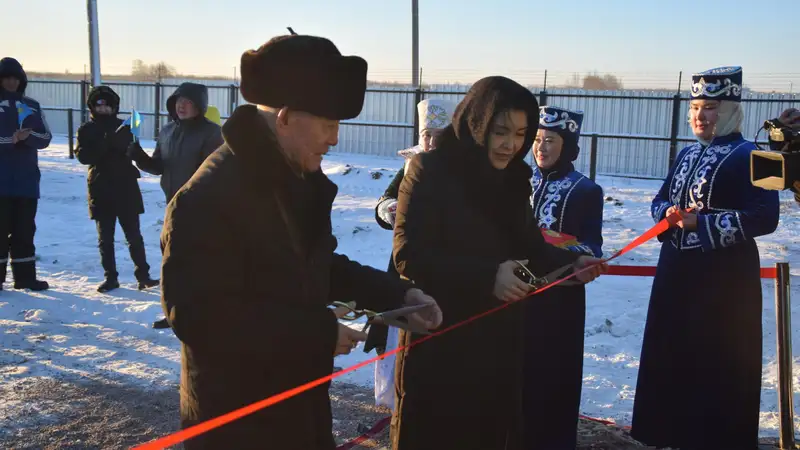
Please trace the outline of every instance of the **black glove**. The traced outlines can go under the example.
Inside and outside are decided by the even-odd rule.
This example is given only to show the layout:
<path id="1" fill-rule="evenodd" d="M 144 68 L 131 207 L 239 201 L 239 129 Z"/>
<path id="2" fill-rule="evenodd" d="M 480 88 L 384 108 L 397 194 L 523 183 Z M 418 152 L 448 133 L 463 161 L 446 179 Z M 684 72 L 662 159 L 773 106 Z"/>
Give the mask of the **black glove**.
<path id="1" fill-rule="evenodd" d="M 131 141 L 127 146 L 126 151 L 126 155 L 131 159 L 135 161 L 140 160 L 143 155 L 146 156 L 146 154 L 137 141 Z"/>

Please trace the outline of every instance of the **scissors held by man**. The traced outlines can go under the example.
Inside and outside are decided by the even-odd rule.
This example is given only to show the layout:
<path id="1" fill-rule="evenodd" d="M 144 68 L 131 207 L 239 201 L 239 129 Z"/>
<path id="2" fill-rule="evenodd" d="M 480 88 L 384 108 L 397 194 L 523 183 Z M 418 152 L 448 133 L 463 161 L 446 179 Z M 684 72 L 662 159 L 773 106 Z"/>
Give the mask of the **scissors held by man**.
<path id="1" fill-rule="evenodd" d="M 356 302 L 333 302 L 331 305 L 340 310 L 344 314 L 336 314 L 342 319 L 349 321 L 354 321 L 366 316 L 368 320 L 361 331 L 365 333 L 371 324 L 380 324 L 390 326 L 420 334 L 427 335 L 432 334 L 426 328 L 413 322 L 398 320 L 403 317 L 407 317 L 412 314 L 434 306 L 430 304 L 425 304 L 402 307 L 397 309 L 381 312 L 377 312 L 365 309 L 356 309 Z"/>

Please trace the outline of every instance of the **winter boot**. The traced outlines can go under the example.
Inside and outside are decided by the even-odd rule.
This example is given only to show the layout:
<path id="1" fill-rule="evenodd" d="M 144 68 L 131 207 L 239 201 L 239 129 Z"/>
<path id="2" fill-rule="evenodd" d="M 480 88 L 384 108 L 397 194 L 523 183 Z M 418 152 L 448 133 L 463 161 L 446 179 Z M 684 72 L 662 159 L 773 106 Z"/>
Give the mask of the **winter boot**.
<path id="1" fill-rule="evenodd" d="M 31 280 L 20 282 L 15 281 L 14 289 L 20 290 L 24 289 L 28 289 L 32 291 L 43 291 L 49 289 L 49 285 L 46 281 L 34 279 L 35 280 Z"/>
<path id="2" fill-rule="evenodd" d="M 147 277 L 139 280 L 138 283 L 138 290 L 144 290 L 153 287 L 159 286 L 160 282 L 160 280 L 154 280 L 147 276 Z"/>
<path id="3" fill-rule="evenodd" d="M 28 289 L 34 291 L 43 291 L 49 289 L 49 284 L 44 281 L 36 279 L 36 274 L 35 261 L 33 257 L 29 258 L 26 258 L 22 261 L 16 261 L 12 260 L 12 271 L 14 278 L 14 289 L 20 290 L 23 289 Z"/>
<path id="4" fill-rule="evenodd" d="M 152 327 L 155 329 L 167 329 L 171 328 L 171 326 L 166 318 L 163 318 L 163 319 L 153 322 Z"/>
<path id="5" fill-rule="evenodd" d="M 104 293 L 116 289 L 120 287 L 118 280 L 114 278 L 107 278 L 103 283 L 98 286 L 97 292 Z"/>
<path id="6" fill-rule="evenodd" d="M 0 291 L 4 290 L 3 289 L 3 283 L 5 282 L 7 270 L 7 263 L 8 259 L 6 258 L 0 258 Z"/>

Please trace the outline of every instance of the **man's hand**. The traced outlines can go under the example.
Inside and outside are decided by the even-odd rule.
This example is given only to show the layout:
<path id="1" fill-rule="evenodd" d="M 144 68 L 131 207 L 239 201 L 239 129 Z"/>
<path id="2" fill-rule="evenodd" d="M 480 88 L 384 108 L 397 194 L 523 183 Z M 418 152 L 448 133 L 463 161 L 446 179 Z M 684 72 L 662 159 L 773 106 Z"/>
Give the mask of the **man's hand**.
<path id="1" fill-rule="evenodd" d="M 531 288 L 527 283 L 515 275 L 514 270 L 519 267 L 515 261 L 509 260 L 499 265 L 496 275 L 493 293 L 495 297 L 502 301 L 509 302 L 518 300 L 528 295 Z M 529 260 L 521 260 L 521 264 L 527 264 Z"/>
<path id="2" fill-rule="evenodd" d="M 443 320 L 443 315 L 441 309 L 433 298 L 417 288 L 412 288 L 407 291 L 405 295 L 405 304 L 409 306 L 424 305 L 431 305 L 431 307 L 422 310 L 411 314 L 407 317 L 409 323 L 430 330 L 440 327 Z"/>
<path id="3" fill-rule="evenodd" d="M 23 141 L 27 139 L 30 135 L 32 130 L 28 128 L 24 128 L 26 129 L 21 129 L 14 132 L 12 136 L 12 144 L 15 144 L 21 141 Z"/>
<path id="4" fill-rule="evenodd" d="M 576 272 L 587 267 L 592 266 L 585 271 L 576 274 L 575 278 L 583 283 L 587 283 L 592 281 L 601 275 L 608 272 L 608 265 L 604 262 L 601 259 L 589 256 L 580 256 L 575 262 L 573 266 Z"/>
<path id="5" fill-rule="evenodd" d="M 367 337 L 365 333 L 355 330 L 341 323 L 338 323 L 338 336 L 336 348 L 334 353 L 334 357 L 340 355 L 347 355 L 355 348 L 359 341 L 366 341 Z M 347 314 L 348 309 L 342 307 L 338 307 L 333 310 L 337 318 L 340 318 Z"/>
<path id="6" fill-rule="evenodd" d="M 793 108 L 789 108 L 782 112 L 782 113 L 778 119 L 782 124 L 791 128 L 795 130 L 800 130 L 800 110 Z"/>

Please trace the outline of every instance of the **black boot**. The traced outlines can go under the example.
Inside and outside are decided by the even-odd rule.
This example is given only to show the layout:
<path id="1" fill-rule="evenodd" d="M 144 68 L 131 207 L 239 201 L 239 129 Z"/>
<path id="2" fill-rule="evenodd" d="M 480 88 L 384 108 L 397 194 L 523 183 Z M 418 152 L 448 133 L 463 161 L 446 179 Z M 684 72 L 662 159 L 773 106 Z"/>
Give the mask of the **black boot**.
<path id="1" fill-rule="evenodd" d="M 153 322 L 152 327 L 155 329 L 166 329 L 171 328 L 171 326 L 166 318 Z"/>
<path id="2" fill-rule="evenodd" d="M 138 289 L 140 290 L 144 290 L 153 287 L 159 286 L 160 282 L 160 280 L 154 280 L 147 276 L 147 277 L 138 281 Z"/>
<path id="3" fill-rule="evenodd" d="M 0 291 L 4 290 L 3 289 L 3 283 L 5 282 L 7 271 L 7 258 L 2 258 L 4 259 L 0 259 Z"/>
<path id="4" fill-rule="evenodd" d="M 101 293 L 109 292 L 110 291 L 116 289 L 120 287 L 118 280 L 114 278 L 107 278 L 103 283 L 98 286 L 97 291 Z"/>
<path id="5" fill-rule="evenodd" d="M 24 258 L 23 262 L 12 261 L 12 271 L 14 278 L 14 289 L 29 289 L 33 291 L 41 291 L 49 289 L 49 284 L 45 281 L 36 279 L 36 275 L 35 260 L 33 256 L 29 258 Z"/>

